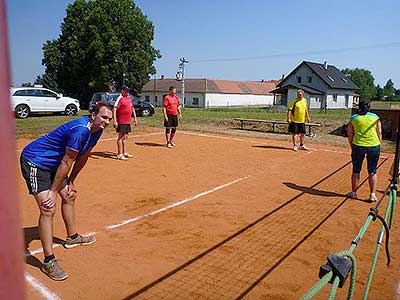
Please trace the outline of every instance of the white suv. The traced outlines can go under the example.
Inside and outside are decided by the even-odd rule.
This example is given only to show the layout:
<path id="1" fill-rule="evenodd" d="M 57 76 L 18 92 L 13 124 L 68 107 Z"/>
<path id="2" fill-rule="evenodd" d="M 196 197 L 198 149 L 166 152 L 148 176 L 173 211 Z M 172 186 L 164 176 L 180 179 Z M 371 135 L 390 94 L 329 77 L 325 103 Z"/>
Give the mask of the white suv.
<path id="1" fill-rule="evenodd" d="M 11 98 L 11 108 L 15 113 L 17 118 L 27 118 L 32 113 L 52 112 L 57 113 L 63 112 L 67 115 L 75 115 L 80 109 L 80 105 L 78 100 L 69 97 L 65 97 L 62 95 L 48 89 L 39 87 L 23 87 L 19 88 L 10 88 Z"/>

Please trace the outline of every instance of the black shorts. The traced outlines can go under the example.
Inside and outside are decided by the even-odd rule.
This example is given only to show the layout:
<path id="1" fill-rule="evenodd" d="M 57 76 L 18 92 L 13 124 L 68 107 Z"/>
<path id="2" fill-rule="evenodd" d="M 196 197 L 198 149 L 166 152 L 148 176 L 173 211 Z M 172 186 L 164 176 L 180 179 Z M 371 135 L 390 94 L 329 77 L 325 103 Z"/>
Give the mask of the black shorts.
<path id="1" fill-rule="evenodd" d="M 168 119 L 168 121 L 165 121 L 164 119 L 164 127 L 170 128 L 170 127 L 174 128 L 178 127 L 179 123 L 178 125 L 178 119 L 177 115 L 167 115 Z"/>
<path id="2" fill-rule="evenodd" d="M 293 134 L 305 134 L 306 132 L 306 128 L 305 123 L 298 123 L 292 122 L 290 123 L 289 124 L 289 132 Z"/>
<path id="3" fill-rule="evenodd" d="M 30 162 L 26 158 L 21 155 L 20 158 L 20 163 L 22 174 L 25 180 L 30 194 L 37 194 L 45 190 L 49 190 L 55 177 L 56 170 L 52 171 L 45 169 L 41 168 Z"/>
<path id="4" fill-rule="evenodd" d="M 131 132 L 131 125 L 129 124 L 118 124 L 117 129 L 116 127 L 116 132 L 119 133 L 127 133 Z"/>

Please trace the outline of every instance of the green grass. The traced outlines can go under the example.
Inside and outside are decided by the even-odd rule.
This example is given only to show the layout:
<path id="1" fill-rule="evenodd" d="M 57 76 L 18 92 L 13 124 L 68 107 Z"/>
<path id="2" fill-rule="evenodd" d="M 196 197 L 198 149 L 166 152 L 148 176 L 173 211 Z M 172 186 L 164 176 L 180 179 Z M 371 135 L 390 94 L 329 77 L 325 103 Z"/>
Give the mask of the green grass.
<path id="1" fill-rule="evenodd" d="M 181 123 L 181 129 L 185 129 L 206 131 L 208 130 L 213 131 L 211 127 L 232 127 L 234 118 L 262 119 L 269 120 L 286 120 L 286 113 L 269 112 L 264 108 L 212 108 L 208 109 L 188 108 L 183 108 L 183 119 Z M 76 116 L 72 117 L 61 115 L 35 115 L 25 119 L 16 119 L 16 127 L 17 137 L 23 137 L 34 138 L 47 133 L 66 122 L 71 120 L 89 114 L 85 109 Z M 321 123 L 325 126 L 329 124 L 337 125 L 345 123 L 351 114 L 350 110 L 328 110 L 326 113 L 312 110 L 310 113 L 313 122 Z M 156 108 L 156 113 L 151 117 L 139 118 L 139 125 L 155 127 L 163 127 L 163 116 L 161 108 Z"/>

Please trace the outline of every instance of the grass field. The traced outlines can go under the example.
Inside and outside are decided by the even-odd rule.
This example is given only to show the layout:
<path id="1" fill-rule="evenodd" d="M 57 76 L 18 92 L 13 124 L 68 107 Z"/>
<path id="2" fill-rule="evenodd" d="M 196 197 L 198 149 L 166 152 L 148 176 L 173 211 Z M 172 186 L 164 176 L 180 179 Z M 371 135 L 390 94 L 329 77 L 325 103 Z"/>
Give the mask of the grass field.
<path id="1" fill-rule="evenodd" d="M 238 122 L 233 121 L 234 118 L 264 119 L 267 120 L 286 120 L 286 113 L 270 112 L 264 108 L 213 108 L 209 109 L 187 108 L 183 108 L 183 118 L 180 124 L 180 130 L 188 130 L 204 132 L 236 134 L 266 135 L 270 138 L 284 140 L 289 138 L 287 134 L 287 126 L 282 125 L 277 128 L 275 133 L 270 132 L 270 125 L 261 125 L 256 127 L 252 127 L 250 131 L 238 131 Z M 314 142 L 347 146 L 347 139 L 339 134 L 341 126 L 347 122 L 351 114 L 349 109 L 340 109 L 336 110 L 329 110 L 325 113 L 318 110 L 311 110 L 310 113 L 312 122 L 323 124 L 322 127 L 317 129 L 317 137 L 312 140 Z M 16 119 L 16 133 L 18 137 L 36 138 L 52 130 L 58 126 L 72 119 L 88 114 L 84 109 L 76 117 L 70 117 L 62 115 L 43 115 L 33 116 L 26 119 Z M 156 113 L 151 117 L 139 117 L 139 127 L 163 127 L 163 116 L 160 108 L 156 108 Z M 384 151 L 392 152 L 395 144 L 389 141 L 385 141 L 382 147 Z M 106 131 L 113 131 L 111 125 Z"/>

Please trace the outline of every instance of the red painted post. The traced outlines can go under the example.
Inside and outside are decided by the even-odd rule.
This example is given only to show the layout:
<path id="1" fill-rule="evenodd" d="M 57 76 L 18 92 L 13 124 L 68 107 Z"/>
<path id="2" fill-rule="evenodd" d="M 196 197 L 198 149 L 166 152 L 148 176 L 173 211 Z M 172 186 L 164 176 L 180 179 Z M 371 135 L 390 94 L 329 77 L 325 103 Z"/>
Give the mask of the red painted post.
<path id="1" fill-rule="evenodd" d="M 10 86 L 8 44 L 8 38 L 5 0 L 0 0 L 0 97 L 0 110 L 1 114 L 0 121 L 0 236 L 2 241 L 0 243 L 0 299 L 4 299 L 17 300 L 25 298 L 24 279 L 24 255 L 22 237 L 22 231 L 20 227 L 18 209 L 19 204 L 17 194 L 17 186 L 15 134 L 15 120 L 11 112 L 10 105 Z"/>

